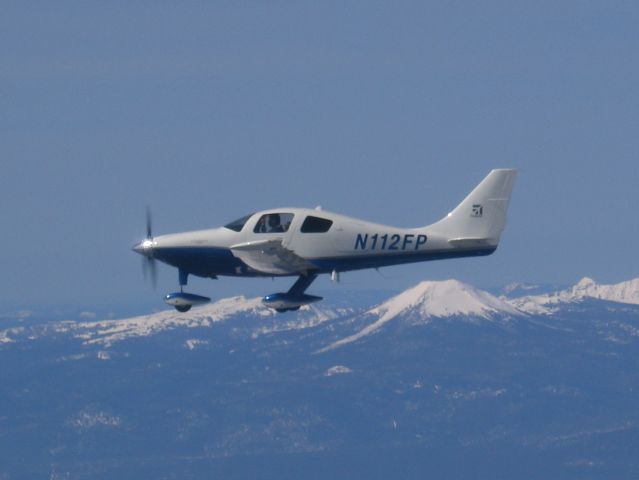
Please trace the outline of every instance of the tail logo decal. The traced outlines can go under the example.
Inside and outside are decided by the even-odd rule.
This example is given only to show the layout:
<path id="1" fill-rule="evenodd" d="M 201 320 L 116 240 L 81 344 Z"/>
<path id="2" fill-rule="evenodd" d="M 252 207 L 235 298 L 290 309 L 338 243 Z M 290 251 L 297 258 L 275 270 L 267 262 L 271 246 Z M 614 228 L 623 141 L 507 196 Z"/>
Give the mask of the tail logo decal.
<path id="1" fill-rule="evenodd" d="M 479 204 L 473 204 L 472 206 L 472 210 L 471 217 L 482 217 L 483 215 L 483 205 Z"/>

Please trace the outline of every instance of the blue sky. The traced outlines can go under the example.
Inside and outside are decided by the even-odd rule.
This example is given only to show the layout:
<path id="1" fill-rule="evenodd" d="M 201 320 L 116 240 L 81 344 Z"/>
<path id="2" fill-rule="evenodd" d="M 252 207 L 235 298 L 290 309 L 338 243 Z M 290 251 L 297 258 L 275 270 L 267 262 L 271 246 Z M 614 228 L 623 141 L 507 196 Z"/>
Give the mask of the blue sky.
<path id="1" fill-rule="evenodd" d="M 156 234 L 216 226 L 254 210 L 279 206 L 315 206 L 384 223 L 406 226 L 426 225 L 444 215 L 493 167 L 518 167 L 520 172 L 502 245 L 496 254 L 486 258 L 427 263 L 393 268 L 344 275 L 340 287 L 320 279 L 314 289 L 353 288 L 403 289 L 421 280 L 455 277 L 484 287 L 516 281 L 570 283 L 587 274 L 605 283 L 639 276 L 636 252 L 639 173 L 639 4 L 632 2 L 365 2 L 6 2 L 0 20 L 0 224 L 2 228 L 0 303 L 115 303 L 158 298 L 177 284 L 177 272 L 162 265 L 156 293 L 142 281 L 140 259 L 129 248 L 144 235 L 144 206 L 152 205 Z M 216 298 L 236 294 L 258 295 L 285 288 L 291 280 L 223 280 L 194 281 L 191 290 Z"/>

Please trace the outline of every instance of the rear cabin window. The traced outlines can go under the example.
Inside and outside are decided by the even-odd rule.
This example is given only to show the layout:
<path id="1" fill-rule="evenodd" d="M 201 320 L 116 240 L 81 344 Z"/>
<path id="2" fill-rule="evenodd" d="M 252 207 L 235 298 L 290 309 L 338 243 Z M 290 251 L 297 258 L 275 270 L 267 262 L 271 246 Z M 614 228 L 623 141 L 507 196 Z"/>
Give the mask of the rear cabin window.
<path id="1" fill-rule="evenodd" d="M 278 233 L 287 232 L 293 219 L 293 213 L 270 213 L 262 216 L 258 221 L 254 229 L 254 233 Z"/>
<path id="2" fill-rule="evenodd" d="M 331 220 L 313 216 L 307 216 L 303 223 L 301 227 L 301 233 L 323 233 L 328 231 L 331 227 L 333 223 Z"/>
<path id="3" fill-rule="evenodd" d="M 227 228 L 236 232 L 240 232 L 248 220 L 253 214 L 249 214 L 226 225 L 225 224 L 225 228 Z"/>

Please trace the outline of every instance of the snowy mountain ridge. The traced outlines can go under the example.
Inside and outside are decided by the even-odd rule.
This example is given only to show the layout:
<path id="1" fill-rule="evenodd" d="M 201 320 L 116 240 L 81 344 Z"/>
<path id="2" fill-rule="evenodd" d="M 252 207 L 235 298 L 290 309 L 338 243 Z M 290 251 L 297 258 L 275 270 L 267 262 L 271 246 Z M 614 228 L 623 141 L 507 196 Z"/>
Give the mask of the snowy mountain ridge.
<path id="1" fill-rule="evenodd" d="M 615 284 L 599 284 L 589 277 L 584 277 L 580 281 L 570 288 L 560 291 L 547 294 L 526 296 L 514 298 L 501 297 L 517 309 L 532 314 L 543 314 L 548 315 L 557 311 L 561 304 L 571 304 L 581 302 L 588 298 L 628 304 L 639 304 L 639 278 L 633 279 Z"/>
<path id="2" fill-rule="evenodd" d="M 65 321 L 51 323 L 39 330 L 25 326 L 18 326 L 0 331 L 0 344 L 9 344 L 19 337 L 32 337 L 51 331 L 71 334 L 87 345 L 101 345 L 106 347 L 129 338 L 143 337 L 178 328 L 206 328 L 228 319 L 241 318 L 249 321 L 242 324 L 243 332 L 253 338 L 273 333 L 310 328 L 335 319 L 357 319 L 365 326 L 356 332 L 333 341 L 325 350 L 348 344 L 375 332 L 396 318 L 403 318 L 413 323 L 428 323 L 436 319 L 459 319 L 472 322 L 485 321 L 506 321 L 538 315 L 552 316 L 564 307 L 590 298 L 627 304 L 639 305 L 639 278 L 612 285 L 598 284 L 587 276 L 570 288 L 547 294 L 512 297 L 504 296 L 497 297 L 487 292 L 457 280 L 424 281 L 370 308 L 364 305 L 339 307 L 331 306 L 330 299 L 322 303 L 304 306 L 297 312 L 280 315 L 262 305 L 260 298 L 231 297 L 182 313 L 169 310 L 124 319 Z"/>
<path id="3" fill-rule="evenodd" d="M 188 328 L 209 327 L 214 323 L 223 321 L 239 315 L 252 317 L 260 321 L 259 327 L 254 331 L 253 336 L 279 331 L 306 328 L 337 317 L 338 313 L 332 310 L 319 308 L 314 305 L 303 306 L 294 318 L 282 318 L 274 311 L 263 306 L 259 297 L 247 299 L 243 296 L 235 296 L 217 301 L 191 310 L 185 313 L 179 313 L 172 309 L 146 315 L 122 319 L 78 322 L 60 322 L 55 329 L 59 332 L 72 332 L 76 338 L 82 339 L 86 345 L 101 344 L 108 347 L 114 343 L 133 337 L 142 337 L 177 328 Z"/>

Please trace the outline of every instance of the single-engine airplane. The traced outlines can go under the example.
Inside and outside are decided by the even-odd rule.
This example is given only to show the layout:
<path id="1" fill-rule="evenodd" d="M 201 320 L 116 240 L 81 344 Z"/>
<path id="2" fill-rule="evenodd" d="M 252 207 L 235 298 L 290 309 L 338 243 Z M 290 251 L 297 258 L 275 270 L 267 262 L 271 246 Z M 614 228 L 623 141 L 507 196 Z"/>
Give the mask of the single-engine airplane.
<path id="1" fill-rule="evenodd" d="M 178 268 L 180 291 L 165 295 L 165 302 L 183 313 L 193 306 L 211 301 L 207 297 L 183 292 L 189 275 L 215 279 L 220 276 L 256 277 L 297 276 L 297 280 L 288 291 L 270 294 L 262 299 L 263 304 L 279 312 L 292 311 L 323 298 L 304 293 L 319 274 L 331 274 L 332 280 L 338 280 L 340 272 L 433 260 L 490 255 L 496 250 L 506 219 L 506 214 L 516 175 L 515 169 L 495 169 L 449 214 L 434 224 L 417 228 L 398 228 L 369 222 L 321 210 L 300 208 L 280 208 L 252 213 L 219 228 L 164 235 L 153 237 L 150 214 L 147 209 L 147 235 L 145 240 L 135 245 L 132 249 L 145 257 L 145 271 L 150 269 L 152 277 L 156 276 L 155 259 Z"/>

